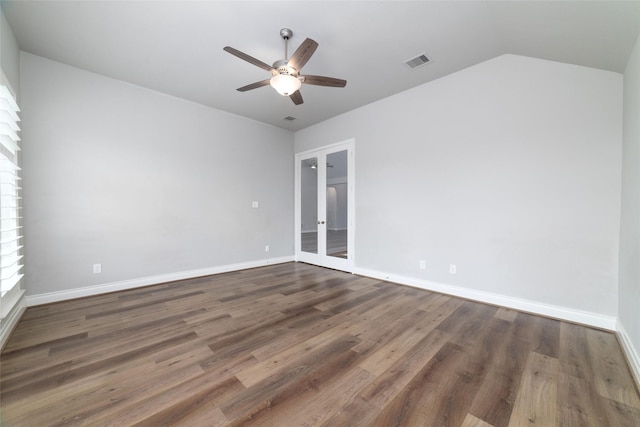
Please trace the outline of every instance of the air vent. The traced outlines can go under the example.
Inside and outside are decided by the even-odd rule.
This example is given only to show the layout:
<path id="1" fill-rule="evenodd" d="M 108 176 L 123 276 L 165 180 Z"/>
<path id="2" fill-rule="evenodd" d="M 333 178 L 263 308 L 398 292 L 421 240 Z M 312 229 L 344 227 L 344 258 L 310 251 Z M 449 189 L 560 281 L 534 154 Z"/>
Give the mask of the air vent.
<path id="1" fill-rule="evenodd" d="M 291 116 L 288 116 L 283 119 L 284 120 L 291 121 L 296 120 L 296 118 Z"/>
<path id="2" fill-rule="evenodd" d="M 422 54 L 406 61 L 405 60 L 405 64 L 411 69 L 415 69 L 428 63 L 431 60 L 424 54 Z"/>

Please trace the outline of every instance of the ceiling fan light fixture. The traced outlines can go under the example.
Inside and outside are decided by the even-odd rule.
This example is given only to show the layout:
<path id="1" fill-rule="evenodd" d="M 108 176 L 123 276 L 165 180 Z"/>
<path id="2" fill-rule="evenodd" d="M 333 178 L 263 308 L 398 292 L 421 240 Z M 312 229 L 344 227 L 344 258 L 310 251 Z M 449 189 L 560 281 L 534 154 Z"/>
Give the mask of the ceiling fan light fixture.
<path id="1" fill-rule="evenodd" d="M 270 83 L 273 88 L 279 93 L 284 96 L 289 96 L 295 92 L 300 89 L 302 83 L 298 78 L 288 74 L 277 74 L 270 79 Z"/>

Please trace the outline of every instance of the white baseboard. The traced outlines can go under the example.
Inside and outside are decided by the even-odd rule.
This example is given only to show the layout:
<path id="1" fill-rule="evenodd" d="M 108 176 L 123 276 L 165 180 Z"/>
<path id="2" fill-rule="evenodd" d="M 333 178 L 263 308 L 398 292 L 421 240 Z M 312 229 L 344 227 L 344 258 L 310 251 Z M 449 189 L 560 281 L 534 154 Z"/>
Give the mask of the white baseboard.
<path id="1" fill-rule="evenodd" d="M 618 318 L 617 327 L 617 335 L 625 353 L 635 379 L 638 386 L 640 389 L 640 357 L 629 336 L 620 320 Z"/>
<path id="2" fill-rule="evenodd" d="M 401 284 L 464 298 L 490 304 L 532 313 L 613 331 L 616 331 L 616 317 L 559 306 L 551 305 L 535 301 L 512 297 L 451 285 L 402 276 L 394 275 L 368 269 L 356 268 L 354 272 L 356 274 Z"/>
<path id="3" fill-rule="evenodd" d="M 294 261 L 294 256 L 286 256 L 288 257 L 273 258 L 206 268 L 145 277 L 91 286 L 47 293 L 32 295 L 27 295 L 26 300 L 27 306 L 33 306 L 71 299 L 84 297 L 145 286 L 217 274 Z"/>
<path id="4" fill-rule="evenodd" d="M 10 311 L 2 318 L 2 322 L 0 324 L 0 351 L 3 349 L 11 333 L 23 315 L 27 307 L 26 299 L 24 296 L 24 290 L 21 290 L 17 296 L 17 301 Z"/>

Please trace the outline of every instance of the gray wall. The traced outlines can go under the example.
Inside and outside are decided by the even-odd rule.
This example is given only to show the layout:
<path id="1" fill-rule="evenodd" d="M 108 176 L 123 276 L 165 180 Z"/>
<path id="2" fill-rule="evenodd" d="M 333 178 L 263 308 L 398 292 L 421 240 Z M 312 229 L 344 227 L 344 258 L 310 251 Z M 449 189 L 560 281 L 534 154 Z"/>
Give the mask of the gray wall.
<path id="1" fill-rule="evenodd" d="M 13 91 L 19 92 L 20 77 L 19 60 L 20 51 L 17 42 L 10 26 L 7 21 L 1 8 L 0 9 L 0 68 L 12 87 Z"/>
<path id="2" fill-rule="evenodd" d="M 293 255 L 293 133 L 71 67 L 23 52 L 21 56 L 26 274 L 26 287 L 28 296 L 155 276 Z M 92 274 L 93 263 L 102 263 L 102 274 Z M 259 209 L 251 209 L 252 200 L 260 203 Z"/>
<path id="3" fill-rule="evenodd" d="M 427 281 L 605 316 L 613 320 L 617 314 L 618 246 L 619 239 L 622 126 L 622 74 L 511 55 L 505 55 L 350 112 L 295 133 L 296 153 L 355 137 L 356 145 L 356 268 Z M 457 264 L 457 275 L 449 275 L 449 264 Z M 418 270 L 419 259 L 426 260 L 427 270 Z"/>
<path id="4" fill-rule="evenodd" d="M 635 360 L 636 374 L 640 381 L 640 358 L 638 352 L 640 348 L 640 37 L 635 46 L 624 75 L 624 136 L 622 166 L 622 210 L 620 236 L 619 305 L 619 319 L 636 351 L 634 355 Z"/>

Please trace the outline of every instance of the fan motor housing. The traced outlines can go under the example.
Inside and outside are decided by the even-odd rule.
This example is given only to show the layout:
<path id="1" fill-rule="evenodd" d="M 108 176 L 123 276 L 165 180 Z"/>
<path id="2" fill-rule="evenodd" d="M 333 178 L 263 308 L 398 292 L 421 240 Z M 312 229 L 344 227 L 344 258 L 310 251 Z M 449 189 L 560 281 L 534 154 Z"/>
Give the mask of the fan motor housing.
<path id="1" fill-rule="evenodd" d="M 273 63 L 274 75 L 280 74 L 281 75 L 285 74 L 286 75 L 290 75 L 296 77 L 298 76 L 298 71 L 293 67 L 289 66 L 287 60 L 279 60 Z"/>

